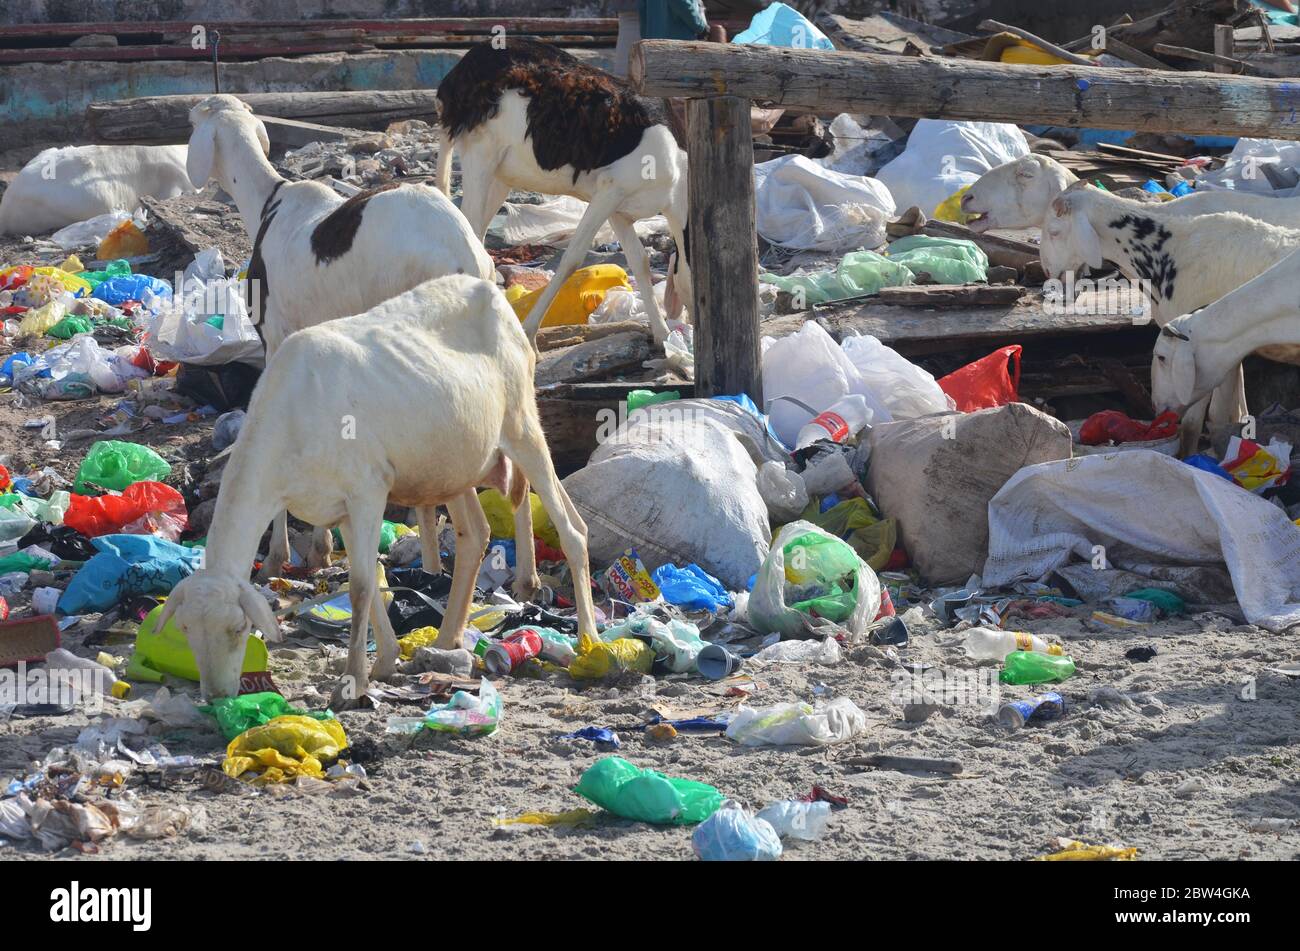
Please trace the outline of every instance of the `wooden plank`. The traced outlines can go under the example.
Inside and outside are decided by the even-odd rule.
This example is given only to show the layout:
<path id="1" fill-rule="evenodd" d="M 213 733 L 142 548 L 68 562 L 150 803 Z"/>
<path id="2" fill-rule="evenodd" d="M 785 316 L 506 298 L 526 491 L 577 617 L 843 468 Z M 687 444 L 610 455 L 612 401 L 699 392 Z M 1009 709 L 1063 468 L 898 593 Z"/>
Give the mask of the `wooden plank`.
<path id="1" fill-rule="evenodd" d="M 939 27 L 883 10 L 861 20 L 835 14 L 821 14 L 815 22 L 827 35 L 838 49 L 903 54 L 909 43 L 922 49 L 967 40 L 970 35 Z"/>
<path id="2" fill-rule="evenodd" d="M 906 307 L 923 307 L 934 308 L 988 306 L 1012 304 L 1026 293 L 1026 288 L 1014 285 L 969 284 L 959 285 L 931 284 L 884 288 L 875 296 L 883 304 Z"/>
<path id="3" fill-rule="evenodd" d="M 1198 62 L 1215 67 L 1215 73 L 1220 72 L 1219 67 L 1224 67 L 1223 72 L 1240 74 L 1248 71 L 1248 64 L 1241 60 L 1233 58 L 1182 47 L 1164 44 L 1156 44 L 1155 51 L 1160 54 Z"/>
<path id="4" fill-rule="evenodd" d="M 211 49 L 195 49 L 185 44 L 165 44 L 161 45 L 132 45 L 108 47 L 64 47 L 21 49 L 0 49 L 0 65 L 30 62 L 94 61 L 127 62 L 134 61 L 211 60 Z M 220 46 L 220 54 L 223 61 L 234 59 L 302 55 L 337 52 L 363 52 L 374 47 L 365 43 L 341 41 L 297 44 L 237 43 L 228 45 L 223 42 Z"/>
<path id="5" fill-rule="evenodd" d="M 633 332 L 623 332 L 580 343 L 576 345 L 547 352 L 538 360 L 534 380 L 538 386 L 603 378 L 631 370 L 639 370 L 642 363 L 651 357 L 651 340 L 643 327 Z"/>
<path id="6" fill-rule="evenodd" d="M 1235 32 L 1232 26 L 1224 24 L 1217 24 L 1214 28 L 1214 51 L 1216 55 L 1229 59 L 1234 58 Z M 1221 63 L 1215 63 L 1213 72 L 1220 73 L 1228 73 L 1232 71 L 1230 67 Z"/>
<path id="7" fill-rule="evenodd" d="M 1167 64 L 1133 47 L 1114 37 L 1108 32 L 1105 36 L 1105 51 L 1126 61 L 1138 67 L 1159 70 L 1163 70 L 1171 68 Z"/>
<path id="8" fill-rule="evenodd" d="M 694 296 L 695 385 L 700 396 L 746 393 L 761 408 L 763 404 L 758 299 L 758 264 L 754 210 L 753 151 L 749 100 L 733 97 L 690 100 L 687 105 L 689 208 L 689 259 Z"/>
<path id="9" fill-rule="evenodd" d="M 274 151 L 297 148 L 312 142 L 345 141 L 360 137 L 363 134 L 356 130 L 290 119 L 261 115 L 256 116 L 262 121 L 267 130 L 269 140 Z"/>
<path id="10" fill-rule="evenodd" d="M 415 118 L 435 122 L 438 115 L 436 90 L 292 92 L 235 94 L 259 115 L 351 128 L 383 129 L 392 121 Z M 90 103 L 86 109 L 86 117 L 94 140 L 101 142 L 187 142 L 191 131 L 188 119 L 188 110 L 207 94 L 147 97 Z"/>
<path id="11" fill-rule="evenodd" d="M 638 42 L 631 54 L 630 77 L 640 94 L 655 96 L 736 96 L 797 111 L 823 113 L 846 112 L 966 120 L 1005 120 L 1012 114 L 1017 122 L 1116 129 L 1300 139 L 1300 86 L 1292 82 L 1239 76 L 1067 65 L 1044 67 L 880 54 L 654 40 Z"/>
<path id="12" fill-rule="evenodd" d="M 468 33 L 491 34 L 500 27 L 509 35 L 528 33 L 617 33 L 617 18 L 572 18 L 506 17 L 468 18 L 453 18 L 352 19 L 336 20 L 309 19 L 248 21 L 165 21 L 49 23 L 19 24 L 0 26 L 0 38 L 27 36 L 78 36 L 91 34 L 130 35 L 172 34 L 190 36 L 195 25 L 201 25 L 210 33 L 215 30 L 230 33 L 270 30 L 291 31 L 313 29 L 361 30 L 376 34 L 390 33 L 407 34 Z"/>

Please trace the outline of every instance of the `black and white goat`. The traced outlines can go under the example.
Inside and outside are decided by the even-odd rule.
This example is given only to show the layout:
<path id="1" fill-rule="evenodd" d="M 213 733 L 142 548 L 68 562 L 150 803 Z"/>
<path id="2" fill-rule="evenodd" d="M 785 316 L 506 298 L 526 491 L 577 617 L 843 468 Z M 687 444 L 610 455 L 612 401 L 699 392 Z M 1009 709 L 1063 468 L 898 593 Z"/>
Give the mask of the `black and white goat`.
<path id="1" fill-rule="evenodd" d="M 453 148 L 460 153 L 462 172 L 462 211 L 480 240 L 512 187 L 579 198 L 589 203 L 563 255 L 557 273 L 524 322 L 529 338 L 533 340 L 559 288 L 580 264 L 601 225 L 608 220 L 625 253 L 643 301 L 655 341 L 662 344 L 669 330 L 653 293 L 649 260 L 633 226 L 635 221 L 662 213 L 679 250 L 671 264 L 665 304 L 672 319 L 692 300 L 688 259 L 686 155 L 678 146 L 656 102 L 636 96 L 623 81 L 549 44 L 511 38 L 501 50 L 488 42 L 471 48 L 438 86 L 442 139 L 438 167 L 438 186 L 449 196 Z"/>

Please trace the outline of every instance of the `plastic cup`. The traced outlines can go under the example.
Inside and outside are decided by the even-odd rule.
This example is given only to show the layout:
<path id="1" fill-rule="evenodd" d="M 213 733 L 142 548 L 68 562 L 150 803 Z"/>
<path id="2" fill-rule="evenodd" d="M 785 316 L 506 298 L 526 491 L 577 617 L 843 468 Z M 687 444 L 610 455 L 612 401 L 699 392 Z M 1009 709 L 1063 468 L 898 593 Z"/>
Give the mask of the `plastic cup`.
<path id="1" fill-rule="evenodd" d="M 743 663 L 741 658 L 717 644 L 706 644 L 696 657 L 696 667 L 701 675 L 710 680 L 720 680 L 738 671 Z"/>

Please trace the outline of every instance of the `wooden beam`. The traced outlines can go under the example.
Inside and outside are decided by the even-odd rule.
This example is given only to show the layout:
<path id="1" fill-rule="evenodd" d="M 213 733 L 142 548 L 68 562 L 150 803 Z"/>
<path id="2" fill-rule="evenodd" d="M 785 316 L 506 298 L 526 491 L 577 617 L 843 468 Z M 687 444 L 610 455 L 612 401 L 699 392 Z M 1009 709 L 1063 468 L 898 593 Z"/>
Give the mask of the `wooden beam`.
<path id="1" fill-rule="evenodd" d="M 259 115 L 351 128 L 383 129 L 391 122 L 414 117 L 435 123 L 438 115 L 436 90 L 316 92 L 242 93 L 235 94 Z M 187 112 L 207 94 L 146 97 L 90 103 L 86 109 L 86 119 L 96 142 L 187 142 L 191 132 Z"/>
<path id="2" fill-rule="evenodd" d="M 1214 51 L 1216 55 L 1229 59 L 1233 58 L 1235 42 L 1235 30 L 1231 25 L 1219 24 L 1214 26 Z M 1225 64 L 1215 63 L 1213 72 L 1220 73 L 1229 73 L 1233 70 Z"/>
<path id="3" fill-rule="evenodd" d="M 311 142 L 346 141 L 360 137 L 362 133 L 356 130 L 291 119 L 259 115 L 257 117 L 266 128 L 273 151 L 277 151 L 298 148 Z"/>
<path id="4" fill-rule="evenodd" d="M 1156 52 L 1165 55 L 1193 61 L 1213 66 L 1216 73 L 1244 73 L 1248 68 L 1248 64 L 1243 61 L 1234 58 L 1177 46 L 1158 44 L 1154 47 Z"/>
<path id="5" fill-rule="evenodd" d="M 754 208 L 753 153 L 749 99 L 728 96 L 706 99 L 693 99 L 687 103 L 689 209 L 689 260 L 694 294 L 696 391 L 699 396 L 746 393 L 762 409 L 763 402 L 758 297 L 758 265 Z"/>
<path id="6" fill-rule="evenodd" d="M 1167 64 L 1113 37 L 1108 32 L 1105 36 L 1105 51 L 1126 61 L 1137 67 L 1158 70 L 1166 70 L 1170 68 Z"/>
<path id="7" fill-rule="evenodd" d="M 735 96 L 798 111 L 833 114 L 839 112 L 965 120 L 1006 121 L 1098 128 L 1300 139 L 1300 84 L 1280 80 L 1195 73 L 1065 65 L 1044 67 L 880 54 L 654 40 L 635 45 L 630 62 L 630 79 L 641 95 L 694 97 Z"/>

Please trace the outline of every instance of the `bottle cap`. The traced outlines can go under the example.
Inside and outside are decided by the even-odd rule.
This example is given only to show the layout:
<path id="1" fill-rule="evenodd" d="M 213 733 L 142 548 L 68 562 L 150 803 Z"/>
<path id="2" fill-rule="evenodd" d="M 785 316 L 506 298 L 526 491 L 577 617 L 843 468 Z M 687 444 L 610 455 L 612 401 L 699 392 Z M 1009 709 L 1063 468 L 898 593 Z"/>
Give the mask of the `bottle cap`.
<path id="1" fill-rule="evenodd" d="M 122 680 L 117 680 L 112 686 L 110 692 L 113 697 L 124 700 L 129 698 L 132 689 L 130 684 Z"/>

